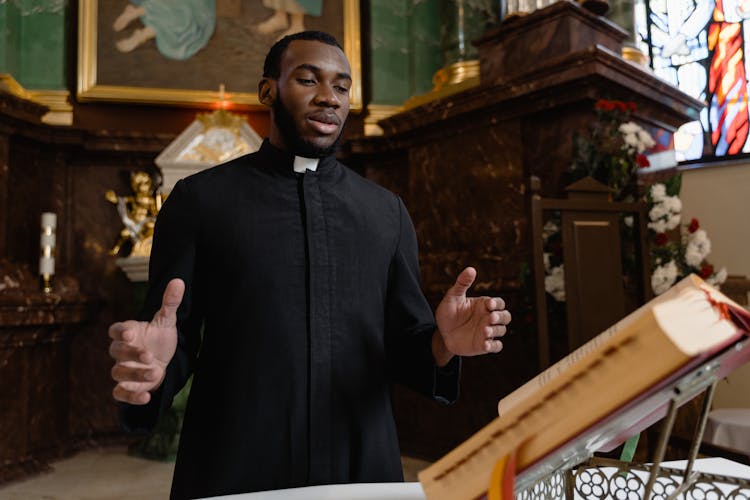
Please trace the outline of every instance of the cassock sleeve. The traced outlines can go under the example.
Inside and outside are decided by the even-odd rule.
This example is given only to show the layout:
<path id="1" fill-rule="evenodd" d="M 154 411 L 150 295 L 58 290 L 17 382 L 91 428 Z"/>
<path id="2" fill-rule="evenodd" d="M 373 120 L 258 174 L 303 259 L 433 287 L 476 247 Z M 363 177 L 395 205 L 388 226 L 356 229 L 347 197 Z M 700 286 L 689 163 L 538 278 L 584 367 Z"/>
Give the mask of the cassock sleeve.
<path id="1" fill-rule="evenodd" d="M 386 347 L 389 367 L 396 381 L 432 398 L 445 403 L 453 403 L 458 399 L 461 364 L 460 356 L 456 356 L 444 367 L 440 368 L 435 365 L 431 346 L 432 336 L 436 329 L 433 313 L 421 289 L 418 262 L 418 249 L 415 231 L 411 220 L 403 203 L 399 198 L 398 202 L 399 216 L 399 236 L 389 270 L 386 309 Z"/>
<path id="2" fill-rule="evenodd" d="M 163 293 L 168 282 L 174 278 L 181 278 L 185 283 L 185 293 L 177 313 L 178 341 L 176 352 L 166 371 L 165 378 L 158 390 L 153 393 L 150 402 L 146 405 L 121 404 L 121 421 L 127 431 L 150 431 L 156 424 L 160 416 L 171 406 L 173 398 L 185 384 L 191 375 L 200 345 L 202 320 L 201 309 L 196 299 L 194 271 L 199 222 L 199 209 L 185 182 L 181 180 L 173 188 L 157 217 L 149 266 L 149 289 L 140 316 L 143 321 L 150 321 L 161 306 Z"/>

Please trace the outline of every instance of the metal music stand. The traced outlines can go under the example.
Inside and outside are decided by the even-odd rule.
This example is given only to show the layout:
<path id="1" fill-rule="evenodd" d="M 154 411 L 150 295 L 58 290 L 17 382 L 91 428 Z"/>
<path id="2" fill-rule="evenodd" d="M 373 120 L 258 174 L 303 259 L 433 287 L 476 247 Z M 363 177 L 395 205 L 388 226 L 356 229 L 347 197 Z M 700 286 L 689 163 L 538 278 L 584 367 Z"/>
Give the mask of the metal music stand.
<path id="1" fill-rule="evenodd" d="M 646 395 L 637 399 L 596 426 L 585 431 L 540 460 L 520 472 L 516 478 L 515 493 L 518 500 L 544 499 L 548 500 L 567 499 L 572 500 L 577 493 L 581 498 L 601 500 L 614 499 L 673 500 L 684 494 L 684 498 L 741 499 L 750 499 L 750 481 L 738 478 L 694 472 L 693 467 L 697 457 L 717 382 L 737 367 L 750 359 L 750 339 L 743 339 L 695 367 L 664 381 Z M 684 470 L 661 467 L 678 407 L 702 393 L 706 394 L 695 429 Z M 594 458 L 593 453 L 615 442 L 622 442 L 662 418 L 663 420 L 653 464 L 636 464 L 608 459 Z M 727 488 L 712 488 L 710 496 L 706 494 L 707 486 L 723 483 Z"/>

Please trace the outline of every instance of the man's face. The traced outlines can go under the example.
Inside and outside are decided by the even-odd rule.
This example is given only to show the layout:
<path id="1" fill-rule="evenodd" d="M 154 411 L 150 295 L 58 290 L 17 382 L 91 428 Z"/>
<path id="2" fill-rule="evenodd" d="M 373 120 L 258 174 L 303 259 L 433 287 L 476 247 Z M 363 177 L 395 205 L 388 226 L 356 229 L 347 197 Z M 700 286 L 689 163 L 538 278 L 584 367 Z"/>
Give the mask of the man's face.
<path id="1" fill-rule="evenodd" d="M 273 118 L 270 139 L 273 144 L 301 156 L 312 157 L 323 157 L 334 151 L 349 111 L 349 90 L 352 84 L 350 66 L 343 52 L 336 47 L 317 41 L 294 40 L 287 48 L 282 56 L 280 77 L 276 81 L 270 80 L 268 84 L 275 85 L 275 98 L 272 103 Z"/>

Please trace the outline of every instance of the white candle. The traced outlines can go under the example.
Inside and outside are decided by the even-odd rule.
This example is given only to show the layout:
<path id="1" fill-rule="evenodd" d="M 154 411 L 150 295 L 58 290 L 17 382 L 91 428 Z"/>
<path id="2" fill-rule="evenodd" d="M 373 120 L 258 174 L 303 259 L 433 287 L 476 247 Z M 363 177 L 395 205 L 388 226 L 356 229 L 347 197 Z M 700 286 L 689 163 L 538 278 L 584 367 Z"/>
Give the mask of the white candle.
<path id="1" fill-rule="evenodd" d="M 54 248 L 56 244 L 56 240 L 55 233 L 48 233 L 43 231 L 40 236 L 40 243 L 42 250 L 46 247 Z"/>
<path id="2" fill-rule="evenodd" d="M 41 216 L 41 223 L 40 246 L 41 254 L 39 262 L 39 275 L 53 275 L 55 271 L 55 258 L 54 260 L 56 241 L 56 237 L 55 233 L 56 227 L 56 213 L 44 212 Z"/>
<path id="3" fill-rule="evenodd" d="M 42 228 L 50 227 L 53 231 L 56 227 L 56 214 L 51 212 L 44 212 L 41 216 L 41 224 Z"/>
<path id="4" fill-rule="evenodd" d="M 55 271 L 55 264 L 54 257 L 50 257 L 42 256 L 39 261 L 39 274 L 44 275 L 54 275 Z"/>

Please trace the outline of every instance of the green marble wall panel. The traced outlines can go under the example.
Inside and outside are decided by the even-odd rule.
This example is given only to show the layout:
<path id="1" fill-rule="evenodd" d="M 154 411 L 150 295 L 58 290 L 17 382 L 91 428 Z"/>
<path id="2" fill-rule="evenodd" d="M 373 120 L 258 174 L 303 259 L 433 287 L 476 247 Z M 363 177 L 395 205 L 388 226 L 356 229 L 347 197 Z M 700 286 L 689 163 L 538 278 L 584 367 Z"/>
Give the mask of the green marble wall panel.
<path id="1" fill-rule="evenodd" d="M 377 104 L 390 105 L 401 105 L 409 96 L 410 85 L 408 19 L 408 12 L 406 0 L 380 0 L 370 2 L 371 28 L 371 38 L 370 43 L 372 71 L 372 102 Z"/>
<path id="2" fill-rule="evenodd" d="M 65 22 L 66 2 L 59 0 L 42 2 L 27 0 L 20 3 L 25 4 L 21 11 L 21 29 L 19 53 L 19 65 L 18 82 L 28 89 L 65 89 Z"/>
<path id="3" fill-rule="evenodd" d="M 14 3 L 0 1 L 0 73 L 8 73 L 16 76 L 18 72 L 18 52 L 20 41 L 20 16 L 18 8 Z"/>
<path id="4" fill-rule="evenodd" d="M 440 0 L 407 0 L 410 5 L 409 26 L 410 86 L 411 95 L 425 94 L 433 89 L 432 77 L 443 66 L 443 60 L 440 43 Z"/>
<path id="5" fill-rule="evenodd" d="M 371 37 L 370 44 L 372 67 L 372 102 L 376 104 L 400 106 L 410 97 L 432 91 L 432 78 L 436 71 L 442 67 L 442 60 L 440 41 L 440 0 L 379 0 L 370 2 L 371 26 Z"/>
<path id="6" fill-rule="evenodd" d="M 65 49 L 67 0 L 0 0 L 0 27 L 3 31 L 0 35 L 0 71 L 11 74 L 26 89 L 65 90 Z"/>
<path id="7" fill-rule="evenodd" d="M 477 59 L 477 50 L 471 42 L 479 37 L 490 27 L 497 22 L 497 13 L 498 7 L 495 0 L 441 0 L 441 44 L 444 58 L 443 62 L 445 66 L 461 61 Z"/>

